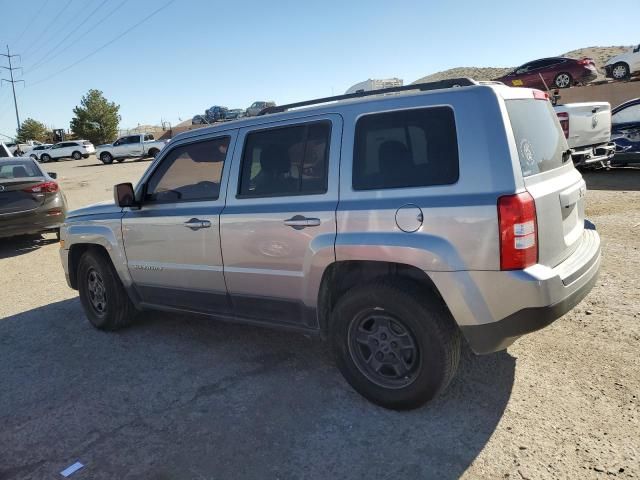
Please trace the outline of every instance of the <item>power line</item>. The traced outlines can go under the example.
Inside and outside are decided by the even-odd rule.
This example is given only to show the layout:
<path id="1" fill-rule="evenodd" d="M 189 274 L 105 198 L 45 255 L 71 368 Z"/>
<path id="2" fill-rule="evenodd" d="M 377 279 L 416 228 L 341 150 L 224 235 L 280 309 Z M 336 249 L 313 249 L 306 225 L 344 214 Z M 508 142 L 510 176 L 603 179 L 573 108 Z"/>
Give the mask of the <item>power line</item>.
<path id="1" fill-rule="evenodd" d="M 52 59 L 48 56 L 55 51 L 76 31 L 73 27 L 66 36 L 54 46 L 50 49 L 37 61 L 33 63 L 32 67 L 27 70 L 30 74 L 30 72 L 39 68 L 44 64 L 45 64 Z M 106 4 L 108 0 L 103 0 L 99 5 L 84 18 L 79 22 L 83 26 L 102 6 Z M 77 23 L 75 19 L 71 20 L 72 27 Z"/>
<path id="2" fill-rule="evenodd" d="M 92 51 L 88 54 L 64 68 L 48 76 L 29 85 L 30 87 L 44 82 L 70 69 L 99 52 L 108 46 L 112 44 L 139 26 L 173 3 L 176 0 L 169 0 L 169 1 L 130 27 L 109 41 Z"/>
<path id="3" fill-rule="evenodd" d="M 107 15 L 90 25 L 84 30 L 80 33 L 78 37 L 70 43 L 63 47 L 59 48 L 57 52 L 50 56 L 44 61 L 42 63 L 27 71 L 29 73 L 34 70 L 40 69 L 43 65 L 48 63 L 55 59 L 64 53 L 70 48 L 77 44 L 81 40 L 89 33 L 95 29 L 99 24 L 104 22 L 109 18 L 127 2 L 127 0 L 123 0 L 123 1 L 110 11 Z M 107 1 L 106 0 L 100 5 L 99 9 Z M 91 14 L 95 13 L 98 9 L 95 9 Z"/>
<path id="4" fill-rule="evenodd" d="M 54 18 L 54 19 L 49 22 L 39 36 L 37 36 L 35 40 L 30 43 L 28 47 L 26 47 L 22 54 L 26 55 L 29 53 L 32 47 L 42 39 L 49 30 L 51 26 L 55 24 L 58 19 L 67 9 L 73 0 L 68 0 L 64 7 L 58 11 L 58 14 Z"/>
<path id="5" fill-rule="evenodd" d="M 15 41 L 13 42 L 14 46 L 20 41 L 30 26 L 32 26 L 36 21 L 39 17 L 43 11 L 49 0 L 44 0 L 40 8 L 37 13 L 33 16 L 31 21 L 27 23 L 22 31 Z"/>
<path id="6" fill-rule="evenodd" d="M 0 67 L 5 69 L 9 71 L 10 75 L 10 80 L 4 78 L 0 79 L 0 84 L 5 81 L 12 84 L 13 95 L 14 103 L 17 125 L 18 131 L 20 128 L 20 121 L 15 90 L 15 83 L 22 82 L 24 83 L 24 80 L 14 80 L 13 71 L 22 68 L 20 67 L 16 68 L 12 66 L 11 58 L 19 57 L 19 55 L 11 55 L 10 52 L 8 44 L 7 47 L 7 54 L 0 54 L 0 56 L 3 56 L 7 58 L 10 67 L 0 66 Z"/>

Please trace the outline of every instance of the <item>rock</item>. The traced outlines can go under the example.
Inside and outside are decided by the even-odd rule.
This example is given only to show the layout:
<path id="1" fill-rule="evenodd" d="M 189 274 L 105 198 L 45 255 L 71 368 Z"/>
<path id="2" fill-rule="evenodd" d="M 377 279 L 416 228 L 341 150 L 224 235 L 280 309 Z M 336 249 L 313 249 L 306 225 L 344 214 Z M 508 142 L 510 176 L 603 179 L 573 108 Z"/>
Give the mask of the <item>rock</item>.
<path id="1" fill-rule="evenodd" d="M 593 466 L 593 470 L 595 470 L 597 472 L 603 472 L 605 471 L 603 467 L 599 466 L 595 466 L 594 468 Z"/>
<path id="2" fill-rule="evenodd" d="M 586 310 L 585 313 L 587 315 L 592 315 L 593 313 L 593 311 L 591 310 Z"/>

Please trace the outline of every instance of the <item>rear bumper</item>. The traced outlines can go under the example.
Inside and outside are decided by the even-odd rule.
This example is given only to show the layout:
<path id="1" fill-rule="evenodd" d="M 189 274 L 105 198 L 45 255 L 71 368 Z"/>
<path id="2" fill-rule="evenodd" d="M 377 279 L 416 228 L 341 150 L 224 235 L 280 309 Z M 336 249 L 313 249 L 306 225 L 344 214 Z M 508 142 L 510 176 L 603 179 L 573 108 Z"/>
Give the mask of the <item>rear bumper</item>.
<path id="1" fill-rule="evenodd" d="M 52 219 L 36 223 L 28 224 L 20 223 L 5 225 L 0 229 L 0 238 L 5 238 L 22 235 L 35 234 L 58 229 L 64 221 L 64 215 L 54 220 Z"/>
<path id="2" fill-rule="evenodd" d="M 571 149 L 572 158 L 575 166 L 580 166 L 609 161 L 613 158 L 616 148 L 615 143 L 609 142 L 610 143 Z"/>
<path id="3" fill-rule="evenodd" d="M 553 268 L 537 265 L 518 271 L 429 272 L 432 278 L 473 351 L 480 355 L 505 349 L 521 336 L 545 327 L 571 310 L 587 295 L 595 283 L 600 269 L 600 237 L 592 227 L 585 229 L 581 243 L 574 253 L 559 265 Z"/>
<path id="4" fill-rule="evenodd" d="M 588 83 L 593 81 L 597 79 L 598 74 L 597 70 L 594 70 L 586 69 L 583 74 L 581 79 L 580 80 L 581 83 Z"/>

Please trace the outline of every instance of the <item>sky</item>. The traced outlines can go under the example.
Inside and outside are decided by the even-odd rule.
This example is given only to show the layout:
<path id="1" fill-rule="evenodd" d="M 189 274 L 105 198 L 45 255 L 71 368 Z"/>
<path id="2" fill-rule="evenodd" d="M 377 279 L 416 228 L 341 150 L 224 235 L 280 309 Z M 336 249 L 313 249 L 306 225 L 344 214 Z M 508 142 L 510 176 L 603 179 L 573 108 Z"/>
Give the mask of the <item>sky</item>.
<path id="1" fill-rule="evenodd" d="M 537 58 L 557 55 L 578 48 L 592 46 L 632 45 L 640 43 L 638 24 L 630 19 L 640 19 L 640 0 L 618 0 L 614 3 L 599 0 L 518 2 L 511 0 L 335 1 L 165 0 L 0 0 L 0 52 L 22 55 L 13 62 L 24 69 L 16 72 L 16 90 L 21 120 L 31 117 L 55 128 L 68 128 L 75 107 L 90 88 L 100 89 L 108 99 L 120 105 L 121 129 L 168 121 L 174 125 L 214 105 L 246 109 L 254 100 L 274 100 L 279 104 L 342 93 L 352 85 L 368 78 L 400 77 L 407 84 L 423 76 L 457 66 L 516 66 Z M 15 135 L 16 121 L 10 85 L 3 81 L 0 90 L 0 135 Z M 6 70 L 0 69 L 1 78 L 9 78 Z M 6 59 L 0 56 L 0 65 L 7 65 Z"/>

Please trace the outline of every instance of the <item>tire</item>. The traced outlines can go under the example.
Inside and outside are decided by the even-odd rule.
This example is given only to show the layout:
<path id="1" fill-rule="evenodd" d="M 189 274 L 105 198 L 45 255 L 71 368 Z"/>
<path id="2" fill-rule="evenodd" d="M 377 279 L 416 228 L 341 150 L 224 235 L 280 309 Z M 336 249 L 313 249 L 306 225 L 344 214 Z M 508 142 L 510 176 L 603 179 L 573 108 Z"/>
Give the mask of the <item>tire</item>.
<path id="1" fill-rule="evenodd" d="M 103 330 L 116 330 L 128 326 L 135 319 L 136 310 L 129 298 L 110 260 L 106 254 L 95 250 L 89 250 L 82 255 L 79 263 L 77 275 L 80 299 L 86 315 L 89 321 L 95 328 Z"/>
<path id="2" fill-rule="evenodd" d="M 108 165 L 113 163 L 113 156 L 108 152 L 102 152 L 100 156 L 100 161 L 101 159 L 102 163 Z"/>
<path id="3" fill-rule="evenodd" d="M 72 159 L 75 160 L 80 160 L 82 158 L 82 154 L 80 152 L 76 151 L 75 150 L 72 154 Z"/>
<path id="4" fill-rule="evenodd" d="M 43 163 L 49 163 L 47 162 L 51 161 L 51 157 L 47 154 L 42 154 L 40 158 L 40 161 Z"/>
<path id="5" fill-rule="evenodd" d="M 118 163 L 122 163 L 125 159 L 126 158 L 117 158 L 115 159 Z"/>
<path id="6" fill-rule="evenodd" d="M 35 154 L 31 154 L 30 157 L 32 159 L 37 161 L 38 159 L 36 155 Z"/>
<path id="7" fill-rule="evenodd" d="M 158 155 L 159 151 L 158 149 L 152 149 L 149 151 L 149 155 L 153 158 L 154 158 Z"/>
<path id="8" fill-rule="evenodd" d="M 629 78 L 630 74 L 630 70 L 628 64 L 623 62 L 619 62 L 614 64 L 611 70 L 611 75 L 614 80 L 625 80 Z"/>
<path id="9" fill-rule="evenodd" d="M 560 72 L 562 73 L 557 74 L 555 78 L 553 83 L 556 88 L 570 88 L 573 84 L 573 78 L 569 73 L 565 72 Z"/>
<path id="10" fill-rule="evenodd" d="M 460 333 L 445 305 L 433 293 L 424 291 L 411 282 L 380 281 L 355 287 L 343 295 L 338 301 L 332 313 L 330 334 L 337 365 L 344 377 L 353 388 L 370 401 L 386 408 L 402 410 L 419 407 L 433 398 L 447 386 L 455 374 L 460 358 Z M 375 357 L 382 365 L 377 372 L 372 371 L 372 361 Z M 397 367 L 408 371 L 400 373 L 387 365 L 395 362 Z M 399 362 L 401 351 L 405 361 Z M 355 339 L 363 334 L 366 339 L 363 344 L 363 338 Z"/>

